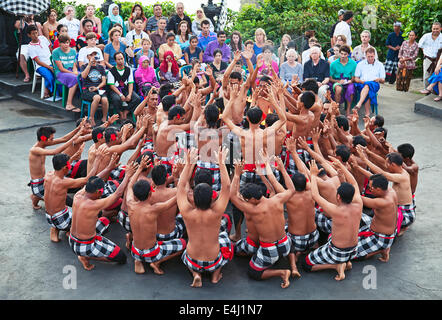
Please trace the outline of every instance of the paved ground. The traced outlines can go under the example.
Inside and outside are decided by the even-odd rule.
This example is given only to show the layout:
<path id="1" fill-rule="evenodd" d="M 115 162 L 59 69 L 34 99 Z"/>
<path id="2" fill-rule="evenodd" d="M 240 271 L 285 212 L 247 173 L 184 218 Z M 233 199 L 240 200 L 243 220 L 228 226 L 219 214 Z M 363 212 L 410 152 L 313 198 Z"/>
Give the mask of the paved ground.
<path id="1" fill-rule="evenodd" d="M 385 127 L 389 129 L 388 138 L 394 146 L 406 142 L 412 143 L 416 149 L 415 158 L 421 169 L 417 193 L 417 220 L 407 233 L 393 245 L 390 262 L 384 264 L 375 259 L 354 264 L 353 270 L 347 272 L 345 281 L 337 282 L 333 279 L 336 274 L 332 271 L 308 274 L 301 271 L 303 278 L 293 281 L 288 289 L 282 290 L 279 286 L 280 280 L 276 278 L 259 282 L 249 279 L 246 274 L 248 259 L 236 258 L 223 269 L 223 278 L 219 284 L 213 285 L 205 277 L 202 289 L 190 289 L 191 277 L 179 259 L 164 263 L 165 276 L 157 276 L 149 269 L 145 275 L 135 275 L 133 260 L 130 256 L 126 265 L 114 265 L 97 262 L 94 271 L 83 270 L 64 237 L 58 245 L 49 241 L 49 228 L 42 211 L 33 211 L 29 198 L 30 191 L 27 185 L 29 178 L 27 154 L 29 149 L 35 141 L 35 128 L 0 133 L 0 174 L 3 182 L 0 186 L 0 299 L 144 299 L 148 300 L 181 299 L 191 300 L 257 299 L 292 300 L 307 299 L 388 299 L 411 300 L 442 298 L 442 257 L 439 250 L 442 237 L 440 230 L 440 182 L 442 178 L 440 163 L 442 152 L 442 122 L 413 113 L 414 101 L 422 97 L 413 93 L 398 93 L 390 86 L 386 86 L 381 90 L 379 111 L 386 119 Z M 124 232 L 119 224 L 113 224 L 107 236 L 124 248 Z M 29 122 L 29 117 L 8 112 L 1 115 L 4 120 L 6 116 L 14 125 L 18 119 Z M 73 122 L 55 125 L 57 137 L 73 129 Z M 76 276 L 76 289 L 65 289 L 62 283 L 69 284 L 67 276 Z M 15 101 L 1 102 L 14 108 Z M 47 158 L 46 169 L 52 168 L 51 161 Z M 281 266 L 289 266 L 286 260 L 279 262 Z M 53 121 L 60 119 L 47 119 Z"/>

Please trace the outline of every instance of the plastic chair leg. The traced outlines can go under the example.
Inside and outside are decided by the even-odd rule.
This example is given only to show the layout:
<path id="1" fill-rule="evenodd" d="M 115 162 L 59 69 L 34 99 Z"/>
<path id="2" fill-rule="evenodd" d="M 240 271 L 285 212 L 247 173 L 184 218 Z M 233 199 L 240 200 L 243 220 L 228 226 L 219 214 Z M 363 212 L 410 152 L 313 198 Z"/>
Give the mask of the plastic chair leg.
<path id="1" fill-rule="evenodd" d="M 45 98 L 44 97 L 45 87 L 45 81 L 43 77 L 41 77 L 42 81 L 41 79 L 41 99 Z"/>

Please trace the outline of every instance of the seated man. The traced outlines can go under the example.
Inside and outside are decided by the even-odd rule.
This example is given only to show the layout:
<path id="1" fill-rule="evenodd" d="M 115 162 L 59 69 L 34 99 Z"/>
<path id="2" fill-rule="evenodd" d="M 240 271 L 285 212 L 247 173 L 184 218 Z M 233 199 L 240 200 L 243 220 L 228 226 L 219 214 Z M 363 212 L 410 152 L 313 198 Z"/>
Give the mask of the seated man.
<path id="1" fill-rule="evenodd" d="M 28 53 L 29 57 L 35 61 L 36 65 L 36 72 L 42 76 L 45 80 L 45 91 L 44 98 L 48 98 L 54 90 L 54 76 L 53 72 L 54 70 L 50 60 L 51 52 L 51 44 L 49 40 L 43 35 L 39 36 L 37 28 L 35 25 L 31 25 L 27 28 L 28 36 L 32 39 L 28 45 Z"/>
<path id="2" fill-rule="evenodd" d="M 356 181 L 344 165 L 339 165 L 345 176 L 346 180 L 350 182 L 343 182 L 337 190 L 337 205 L 326 200 L 319 194 L 317 182 L 317 176 L 319 171 L 315 161 L 312 161 L 310 165 L 311 185 L 313 199 L 330 215 L 333 221 L 331 233 L 327 243 L 310 253 L 303 262 L 304 269 L 309 272 L 327 269 L 334 269 L 339 273 L 334 279 L 338 281 L 345 279 L 345 271 L 351 268 L 350 259 L 356 251 L 358 240 L 358 234 L 362 211 L 363 204 Z M 330 157 L 337 166 L 340 163 L 337 159 Z"/>
<path id="3" fill-rule="evenodd" d="M 104 60 L 103 53 L 101 49 L 96 45 L 97 39 L 97 35 L 93 32 L 89 32 L 86 36 L 86 40 L 87 46 L 84 47 L 79 50 L 77 60 L 80 67 L 80 68 L 84 65 L 89 63 L 88 54 L 89 56 L 92 52 L 96 52 L 96 54 L 95 58 L 97 61 L 97 63 L 104 67 L 106 67 Z"/>
<path id="4" fill-rule="evenodd" d="M 135 109 L 140 102 L 140 98 L 134 90 L 134 82 L 133 73 L 130 67 L 125 67 L 125 62 L 124 55 L 121 51 L 114 54 L 114 58 L 117 64 L 107 73 L 107 83 L 110 89 L 109 93 L 110 103 L 115 111 L 119 114 L 121 122 L 122 121 L 126 120 L 129 112 L 133 113 Z"/>
<path id="5" fill-rule="evenodd" d="M 226 41 L 226 33 L 223 31 L 218 31 L 217 35 L 217 39 L 210 42 L 207 46 L 204 52 L 203 57 L 203 62 L 208 64 L 214 61 L 214 51 L 217 49 L 221 50 L 222 54 L 222 61 L 228 63 L 230 62 L 231 58 L 231 50 L 229 46 L 225 43 Z"/>
<path id="6" fill-rule="evenodd" d="M 329 89 L 328 85 L 330 76 L 330 65 L 324 59 L 320 59 L 321 49 L 315 46 L 310 49 L 310 59 L 303 66 L 304 70 L 303 75 L 303 79 L 313 78 L 317 81 L 319 88 L 318 95 L 322 102 L 326 102 L 326 94 L 328 89 Z"/>
<path id="7" fill-rule="evenodd" d="M 98 177 L 91 177 L 84 188 L 75 194 L 72 210 L 72 223 L 69 241 L 71 247 L 81 263 L 86 270 L 91 270 L 95 267 L 89 261 L 93 259 L 108 262 L 118 262 L 120 265 L 126 263 L 127 256 L 120 250 L 120 247 L 101 235 L 109 228 L 110 220 L 104 217 L 98 218 L 100 211 L 108 207 L 123 195 L 128 182 L 135 172 L 135 165 L 129 165 L 126 169 L 125 177 L 123 181 L 119 186 L 115 193 L 104 199 L 101 199 L 105 185 L 103 180 Z"/>
<path id="8" fill-rule="evenodd" d="M 366 59 L 358 63 L 355 72 L 355 87 L 360 93 L 360 98 L 355 107 L 358 111 L 365 102 L 365 115 L 370 117 L 370 105 L 377 105 L 377 93 L 380 88 L 380 84 L 385 83 L 385 69 L 382 63 L 375 59 L 375 50 L 369 47 L 366 51 Z"/>
<path id="9" fill-rule="evenodd" d="M 105 93 L 106 79 L 106 75 L 104 67 L 98 63 L 96 57 L 97 51 L 93 50 L 88 51 L 87 58 L 89 63 L 82 65 L 80 70 L 83 81 L 81 99 L 92 102 L 89 118 L 92 127 L 96 126 L 94 116 L 100 102 L 102 106 L 102 123 L 106 122 L 108 110 L 108 99 Z M 89 50 L 89 48 L 84 48 L 81 50 Z"/>
<path id="10" fill-rule="evenodd" d="M 213 200 L 213 190 L 207 183 L 201 183 L 196 186 L 193 191 L 194 205 L 189 201 L 187 196 L 190 189 L 189 181 L 192 175 L 193 169 L 198 157 L 196 148 L 186 152 L 186 163 L 178 183 L 177 202 L 185 223 L 189 240 L 187 247 L 182 256 L 182 260 L 193 276 L 193 280 L 192 287 L 202 287 L 202 282 L 201 273 L 204 271 L 212 273 L 212 283 L 218 283 L 222 277 L 221 268 L 233 258 L 233 248 L 227 232 L 224 228 L 220 233 L 222 217 L 228 204 L 229 198 L 230 181 L 225 163 L 225 159 L 229 149 L 220 148 L 217 155 L 221 178 L 221 190 L 217 199 Z"/>
<path id="11" fill-rule="evenodd" d="M 76 40 L 76 45 L 77 51 L 79 51 L 83 48 L 87 46 L 87 41 L 86 36 L 87 34 L 92 32 L 95 33 L 96 37 L 96 47 L 97 47 L 102 51 L 104 50 L 105 46 L 103 38 L 98 34 L 94 32 L 93 32 L 94 26 L 94 24 L 92 20 L 88 19 L 84 19 L 82 23 L 83 31 L 83 33 L 78 36 Z"/>
<path id="12" fill-rule="evenodd" d="M 217 34 L 213 32 L 210 31 L 210 22 L 207 20 L 203 20 L 201 23 L 201 32 L 199 36 L 198 37 L 198 47 L 204 51 L 206 50 L 208 44 L 213 41 L 217 40 Z"/>

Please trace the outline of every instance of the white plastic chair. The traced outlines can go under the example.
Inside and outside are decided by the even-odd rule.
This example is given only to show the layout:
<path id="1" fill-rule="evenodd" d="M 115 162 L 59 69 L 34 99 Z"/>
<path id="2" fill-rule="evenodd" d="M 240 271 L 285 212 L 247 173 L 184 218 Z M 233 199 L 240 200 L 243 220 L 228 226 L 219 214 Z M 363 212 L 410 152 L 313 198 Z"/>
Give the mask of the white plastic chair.
<path id="1" fill-rule="evenodd" d="M 36 72 L 36 70 L 38 67 L 38 66 L 34 60 L 32 60 L 34 68 L 34 72 L 32 86 L 32 93 L 36 92 L 35 91 L 35 89 L 38 78 L 41 78 L 41 97 L 39 98 L 43 99 L 44 98 L 45 88 L 45 81 L 43 77 L 41 77 L 41 75 Z"/>

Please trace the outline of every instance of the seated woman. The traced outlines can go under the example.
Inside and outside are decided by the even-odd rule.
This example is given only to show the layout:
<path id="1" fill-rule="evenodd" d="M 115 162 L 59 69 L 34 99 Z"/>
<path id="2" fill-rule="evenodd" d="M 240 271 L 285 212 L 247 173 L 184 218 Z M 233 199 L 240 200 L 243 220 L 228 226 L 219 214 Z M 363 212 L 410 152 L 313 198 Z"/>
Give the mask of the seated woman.
<path id="1" fill-rule="evenodd" d="M 193 77 L 194 73 L 198 79 L 199 87 L 202 88 L 206 87 L 206 86 L 208 83 L 206 75 L 205 70 L 202 69 L 202 66 L 200 60 L 196 59 L 194 59 L 191 61 L 192 69 L 192 73 L 189 75 L 187 76 Z"/>
<path id="2" fill-rule="evenodd" d="M 94 32 L 100 35 L 102 34 L 102 24 L 100 18 L 96 17 L 95 14 L 95 6 L 91 4 L 87 4 L 85 12 L 85 16 L 80 20 L 80 34 L 84 33 L 83 27 L 82 24 L 85 19 L 90 19 L 93 23 L 93 27 L 92 32 Z"/>
<path id="3" fill-rule="evenodd" d="M 297 62 L 298 57 L 298 53 L 293 49 L 291 48 L 286 51 L 286 55 L 287 61 L 281 64 L 280 71 L 280 78 L 284 84 L 288 83 L 291 84 L 295 79 L 295 83 L 303 83 L 303 69 L 302 64 Z"/>
<path id="4" fill-rule="evenodd" d="M 263 47 L 263 53 L 261 54 L 264 62 L 262 66 L 258 69 L 257 82 L 258 83 L 260 78 L 264 76 L 272 77 L 272 72 L 271 68 L 273 69 L 274 73 L 278 75 L 279 72 L 278 63 L 273 60 L 272 57 L 273 54 L 272 47 L 267 45 Z"/>
<path id="5" fill-rule="evenodd" d="M 198 47 L 198 37 L 196 36 L 191 36 L 189 42 L 190 45 L 184 50 L 184 59 L 187 65 L 191 64 L 192 60 L 192 59 L 196 59 L 200 61 L 202 61 L 203 56 L 203 52 L 201 48 Z"/>
<path id="6" fill-rule="evenodd" d="M 213 53 L 214 59 L 212 63 L 210 63 L 210 67 L 211 67 L 213 71 L 213 75 L 215 79 L 218 84 L 221 84 L 223 79 L 223 75 L 225 71 L 228 67 L 228 65 L 226 62 L 222 61 L 222 51 L 219 49 L 215 49 Z"/>
<path id="7" fill-rule="evenodd" d="M 68 30 L 66 26 L 61 24 L 60 23 L 57 27 L 57 37 L 54 42 L 53 45 L 53 49 L 55 49 L 59 47 L 59 42 L 58 38 L 60 35 L 64 35 L 68 36 Z M 70 45 L 69 43 L 70 48 L 76 48 L 76 42 L 74 39 L 70 39 Z"/>
<path id="8" fill-rule="evenodd" d="M 179 68 L 177 61 L 175 60 L 174 55 L 172 51 L 166 51 L 164 54 L 163 59 L 161 63 L 159 68 L 160 84 L 170 83 L 175 85 L 173 86 L 177 85 L 180 79 Z"/>
<path id="9" fill-rule="evenodd" d="M 439 58 L 435 68 L 435 70 L 428 80 L 429 85 L 425 90 L 421 91 L 421 93 L 428 94 L 432 92 L 433 89 L 437 96 L 435 99 L 434 97 L 434 101 L 442 101 L 442 74 L 441 70 L 442 62 L 442 49 L 439 49 Z"/>
<path id="10" fill-rule="evenodd" d="M 121 25 L 123 30 L 121 36 L 125 37 L 126 35 L 126 30 L 125 25 L 123 19 L 119 14 L 119 8 L 117 4 L 113 3 L 109 6 L 108 11 L 108 16 L 107 16 L 103 19 L 102 26 L 102 33 L 103 39 L 107 41 L 108 40 L 109 32 L 114 26 L 115 24 L 119 24 Z"/>
<path id="11" fill-rule="evenodd" d="M 54 72 L 57 80 L 69 88 L 66 106 L 66 110 L 76 112 L 80 112 L 81 110 L 73 105 L 72 101 L 78 85 L 77 80 L 78 71 L 75 63 L 76 53 L 75 49 L 69 47 L 70 41 L 69 36 L 65 35 L 60 35 L 58 39 L 60 43 L 60 47 L 52 51 L 52 58 L 54 62 Z"/>
<path id="12" fill-rule="evenodd" d="M 142 30 L 145 30 L 147 25 L 147 19 L 145 16 L 144 11 L 141 5 L 139 4 L 135 4 L 132 8 L 130 17 L 129 17 L 128 21 L 129 27 L 129 31 L 130 31 L 136 28 L 134 24 L 135 18 L 140 17 L 143 19 L 143 25 Z"/>
<path id="13" fill-rule="evenodd" d="M 189 43 L 190 37 L 191 31 L 190 33 L 190 28 L 187 21 L 184 20 L 179 23 L 178 28 L 177 34 L 175 38 L 176 43 L 177 42 L 183 52 L 190 45 Z"/>
<path id="14" fill-rule="evenodd" d="M 175 39 L 175 35 L 173 32 L 169 32 L 166 36 L 166 43 L 161 44 L 158 50 L 158 53 L 160 64 L 164 59 L 165 52 L 172 52 L 174 55 L 174 59 L 178 61 L 178 60 L 182 58 L 183 55 L 180 46 L 176 43 Z"/>
<path id="15" fill-rule="evenodd" d="M 142 39 L 141 42 L 142 48 L 136 53 L 135 60 L 135 65 L 137 65 L 139 64 L 139 60 L 142 56 L 146 56 L 150 60 L 149 62 L 150 66 L 154 67 L 154 52 L 150 49 L 152 44 L 151 40 L 149 39 Z"/>
<path id="16" fill-rule="evenodd" d="M 121 52 L 125 53 L 127 47 L 122 43 L 120 41 L 121 34 L 119 29 L 115 28 L 113 28 L 109 33 L 109 38 L 110 42 L 105 46 L 104 51 L 104 60 L 107 68 L 110 69 L 114 66 L 116 65 L 116 63 L 113 57 L 116 52 Z"/>
<path id="17" fill-rule="evenodd" d="M 57 11 L 53 9 L 51 9 L 46 22 L 42 24 L 43 34 L 52 44 L 53 44 L 56 39 L 57 31 L 57 27 L 59 24 L 57 21 Z"/>
<path id="18" fill-rule="evenodd" d="M 151 88 L 154 87 L 159 88 L 160 85 L 156 77 L 155 71 L 151 63 L 151 59 L 144 55 L 139 58 L 139 65 L 135 73 L 135 80 L 139 93 L 144 97 L 146 97 Z"/>

